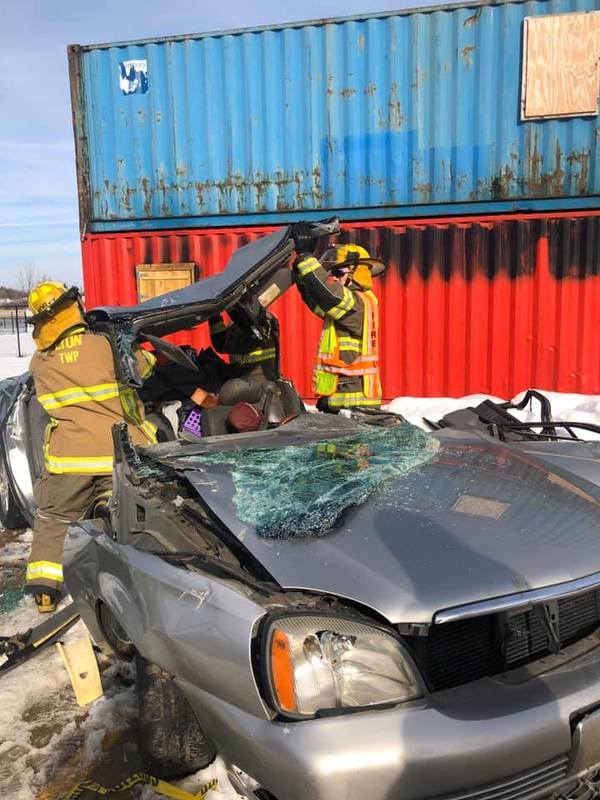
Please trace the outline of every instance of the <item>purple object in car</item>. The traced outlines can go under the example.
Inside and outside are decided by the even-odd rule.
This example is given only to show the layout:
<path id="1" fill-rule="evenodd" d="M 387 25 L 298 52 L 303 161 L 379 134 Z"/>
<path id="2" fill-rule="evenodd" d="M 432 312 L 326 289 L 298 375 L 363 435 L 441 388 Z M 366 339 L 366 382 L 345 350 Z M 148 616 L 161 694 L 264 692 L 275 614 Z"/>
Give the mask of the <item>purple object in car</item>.
<path id="1" fill-rule="evenodd" d="M 201 414 L 200 410 L 193 409 L 189 413 L 182 426 L 182 431 L 195 437 L 200 438 L 202 437 L 202 429 Z"/>

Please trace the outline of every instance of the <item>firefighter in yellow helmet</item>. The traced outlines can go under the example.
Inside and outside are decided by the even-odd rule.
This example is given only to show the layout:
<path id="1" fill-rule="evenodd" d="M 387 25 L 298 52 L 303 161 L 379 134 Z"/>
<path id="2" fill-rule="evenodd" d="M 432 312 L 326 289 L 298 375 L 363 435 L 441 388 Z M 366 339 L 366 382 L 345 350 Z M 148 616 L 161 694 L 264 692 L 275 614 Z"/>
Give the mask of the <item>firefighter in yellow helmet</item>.
<path id="1" fill-rule="evenodd" d="M 68 525 L 82 516 L 96 497 L 111 490 L 113 460 L 112 425 L 127 421 L 134 444 L 147 445 L 156 441 L 156 427 L 145 420 L 143 406 L 136 393 L 119 382 L 111 344 L 105 336 L 91 332 L 86 324 L 78 290 L 56 282 L 45 281 L 30 292 L 28 301 L 34 327 L 33 337 L 37 348 L 30 365 L 38 400 L 50 418 L 44 441 L 44 473 L 35 486 L 34 493 L 37 509 L 33 527 L 33 543 L 26 574 L 26 592 L 34 594 L 39 612 L 53 611 L 63 585 L 62 555 L 64 539 Z M 154 356 L 139 349 L 135 354 L 141 378 L 149 377 L 154 365 Z"/>
<path id="2" fill-rule="evenodd" d="M 378 302 L 372 290 L 373 278 L 384 271 L 385 265 L 381 260 L 372 258 L 364 248 L 353 243 L 331 246 L 319 260 L 312 255 L 316 242 L 312 239 L 309 225 L 298 223 L 292 227 L 297 256 L 293 267 L 301 297 L 311 310 L 324 320 L 314 368 L 313 385 L 319 410 L 334 413 L 343 408 L 379 407 L 381 403 L 382 392 L 379 374 L 379 315 Z"/>

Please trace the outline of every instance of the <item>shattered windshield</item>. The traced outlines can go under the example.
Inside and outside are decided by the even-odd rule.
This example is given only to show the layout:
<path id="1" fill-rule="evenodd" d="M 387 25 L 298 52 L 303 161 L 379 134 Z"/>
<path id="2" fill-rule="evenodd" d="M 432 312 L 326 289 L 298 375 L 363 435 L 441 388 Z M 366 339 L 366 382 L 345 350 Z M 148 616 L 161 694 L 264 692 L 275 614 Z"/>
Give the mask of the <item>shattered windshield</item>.
<path id="1" fill-rule="evenodd" d="M 439 447 L 439 442 L 427 433 L 407 423 L 388 429 L 367 428 L 351 435 L 307 445 L 264 449 L 247 449 L 190 456 L 183 460 L 188 466 L 223 465 L 230 467 L 234 490 L 233 504 L 239 520 L 254 527 L 259 536 L 270 538 L 282 538 L 326 535 L 338 523 L 347 509 L 363 503 L 389 480 L 405 474 L 433 458 Z"/>

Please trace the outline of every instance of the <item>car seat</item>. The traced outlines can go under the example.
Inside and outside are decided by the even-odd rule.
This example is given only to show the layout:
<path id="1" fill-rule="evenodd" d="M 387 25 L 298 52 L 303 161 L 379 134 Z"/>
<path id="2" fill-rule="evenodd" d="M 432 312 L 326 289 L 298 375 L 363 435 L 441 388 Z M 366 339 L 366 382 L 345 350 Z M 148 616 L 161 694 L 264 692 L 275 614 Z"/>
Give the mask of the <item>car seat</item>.
<path id="1" fill-rule="evenodd" d="M 219 393 L 219 405 L 215 407 L 202 409 L 201 418 L 203 436 L 225 435 L 232 432 L 228 429 L 226 422 L 229 413 L 236 404 L 242 402 L 247 402 L 253 405 L 266 416 L 266 425 L 277 426 L 287 419 L 297 416 L 305 411 L 304 405 L 293 386 L 290 382 L 282 380 L 276 381 L 259 382 L 252 379 L 235 378 L 226 382 Z"/>

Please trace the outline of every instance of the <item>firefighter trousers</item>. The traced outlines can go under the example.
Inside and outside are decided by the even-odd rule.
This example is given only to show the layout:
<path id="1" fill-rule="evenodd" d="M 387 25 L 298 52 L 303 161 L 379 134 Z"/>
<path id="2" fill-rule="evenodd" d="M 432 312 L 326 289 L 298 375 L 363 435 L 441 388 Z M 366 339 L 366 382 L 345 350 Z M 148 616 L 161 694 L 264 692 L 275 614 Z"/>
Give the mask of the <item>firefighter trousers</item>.
<path id="1" fill-rule="evenodd" d="M 62 567 L 64 538 L 69 524 L 83 517 L 96 498 L 112 489 L 112 477 L 108 475 L 79 475 L 49 474 L 45 473 L 36 483 L 33 491 L 37 509 L 33 525 L 33 542 L 27 568 L 26 589 L 30 592 L 38 592 L 45 588 L 61 590 L 63 585 L 63 571 Z"/>

